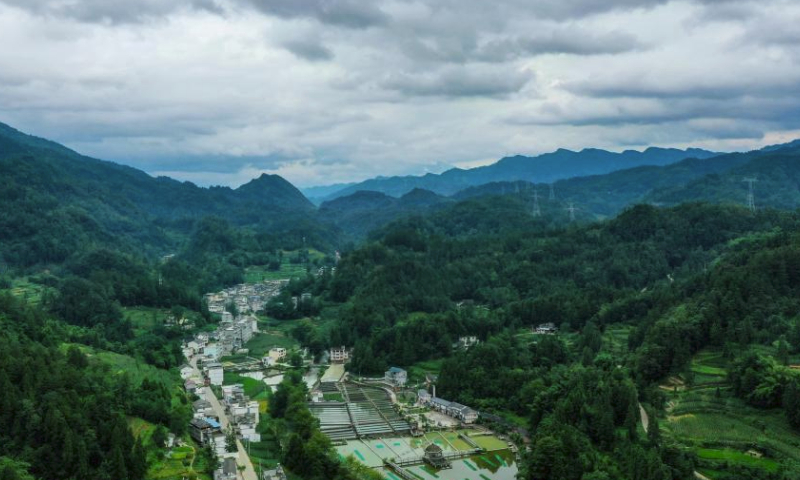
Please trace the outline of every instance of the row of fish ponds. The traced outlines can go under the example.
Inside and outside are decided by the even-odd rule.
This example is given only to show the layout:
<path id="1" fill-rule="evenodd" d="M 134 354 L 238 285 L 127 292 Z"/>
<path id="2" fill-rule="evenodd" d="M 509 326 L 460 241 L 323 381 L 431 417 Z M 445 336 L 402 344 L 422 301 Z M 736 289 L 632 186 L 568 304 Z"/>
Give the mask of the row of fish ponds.
<path id="1" fill-rule="evenodd" d="M 345 398 L 346 402 L 330 402 L 310 403 L 309 407 L 313 415 L 319 419 L 321 431 L 334 441 L 349 440 L 366 436 L 401 435 L 410 433 L 410 425 L 397 413 L 385 391 L 379 388 L 363 386 L 348 383 L 340 384 L 325 383 L 320 386 L 323 393 L 339 392 Z"/>
<path id="2" fill-rule="evenodd" d="M 337 451 L 342 459 L 351 456 L 360 462 L 374 469 L 390 480 L 401 480 L 405 478 L 415 478 L 419 480 L 514 480 L 518 472 L 516 454 L 512 452 L 507 443 L 492 435 L 486 435 L 476 431 L 461 430 L 456 432 L 429 432 L 420 437 L 403 436 L 368 439 L 349 440 L 336 447 Z M 432 443 L 440 446 L 445 454 L 463 453 L 462 458 L 455 458 L 450 461 L 450 469 L 436 469 L 424 463 L 415 461 L 423 456 L 425 447 Z M 467 435 L 484 450 L 480 453 L 468 454 L 474 449 L 460 438 L 459 434 Z M 403 475 L 385 465 L 386 460 L 406 465 L 400 469 L 411 477 Z"/>
<path id="3" fill-rule="evenodd" d="M 518 472 L 516 456 L 506 441 L 486 432 L 469 429 L 426 433 L 420 436 L 412 436 L 410 426 L 396 411 L 387 392 L 380 388 L 346 383 L 322 383 L 319 388 L 325 393 L 340 393 L 346 401 L 310 403 L 311 412 L 319 419 L 321 430 L 335 443 L 338 454 L 343 458 L 351 456 L 365 465 L 376 470 L 386 479 L 397 480 L 412 478 L 419 480 L 514 480 Z M 425 448 L 432 444 L 439 446 L 445 456 L 451 457 L 449 469 L 436 469 L 422 462 Z M 387 465 L 387 460 L 395 463 L 400 472 Z"/>

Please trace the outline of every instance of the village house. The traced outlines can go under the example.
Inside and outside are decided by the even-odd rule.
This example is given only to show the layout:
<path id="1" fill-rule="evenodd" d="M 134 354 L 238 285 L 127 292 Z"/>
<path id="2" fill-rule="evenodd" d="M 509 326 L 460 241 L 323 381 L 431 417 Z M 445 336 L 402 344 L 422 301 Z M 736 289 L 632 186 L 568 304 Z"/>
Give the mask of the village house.
<path id="1" fill-rule="evenodd" d="M 281 361 L 286 358 L 287 352 L 286 348 L 280 347 L 274 347 L 269 350 L 268 354 L 276 363 Z"/>
<path id="2" fill-rule="evenodd" d="M 277 463 L 275 469 L 269 470 L 264 470 L 262 480 L 287 480 L 287 477 L 281 465 Z"/>
<path id="3" fill-rule="evenodd" d="M 475 336 L 461 336 L 458 341 L 456 345 L 457 348 L 466 349 L 479 343 L 479 339 Z"/>
<path id="4" fill-rule="evenodd" d="M 209 362 L 205 363 L 203 367 L 208 384 L 221 386 L 223 383 L 224 371 L 223 367 L 220 363 L 216 362 Z"/>
<path id="5" fill-rule="evenodd" d="M 221 425 L 214 419 L 208 417 L 206 418 L 194 418 L 189 425 L 189 432 L 191 437 L 201 445 L 205 445 L 210 444 L 213 436 L 217 433 L 221 432 Z"/>
<path id="6" fill-rule="evenodd" d="M 213 409 L 211 405 L 208 401 L 201 399 L 193 402 L 193 409 L 195 418 L 205 418 L 213 414 Z"/>
<path id="7" fill-rule="evenodd" d="M 221 464 L 219 468 L 214 472 L 214 480 L 237 480 L 239 477 L 236 459 L 230 457 L 224 459 Z"/>
<path id="8" fill-rule="evenodd" d="M 471 424 L 478 420 L 479 413 L 473 409 L 455 402 L 451 402 L 438 397 L 431 397 L 426 403 L 433 409 L 439 412 L 459 420 L 465 424 Z"/>
<path id="9" fill-rule="evenodd" d="M 344 345 L 340 347 L 334 347 L 330 349 L 329 357 L 330 363 L 346 363 L 349 359 L 350 353 Z"/>
<path id="10" fill-rule="evenodd" d="M 397 367 L 391 367 L 385 374 L 385 380 L 395 386 L 400 387 L 404 386 L 407 382 L 407 373 L 404 369 Z"/>
<path id="11" fill-rule="evenodd" d="M 465 424 L 471 424 L 475 422 L 479 416 L 478 412 L 466 406 L 453 402 L 449 406 L 449 415 L 460 420 Z"/>
<path id="12" fill-rule="evenodd" d="M 197 388 L 196 382 L 190 379 L 185 381 L 184 386 L 186 392 L 189 393 L 195 393 L 195 392 Z"/>
<path id="13" fill-rule="evenodd" d="M 558 330 L 553 322 L 544 323 L 539 325 L 533 329 L 533 333 L 537 334 L 541 334 L 550 335 L 557 333 Z"/>
<path id="14" fill-rule="evenodd" d="M 431 395 L 427 390 L 423 389 L 419 389 L 418 392 L 418 404 L 423 405 L 427 404 L 431 399 Z"/>
<path id="15" fill-rule="evenodd" d="M 184 365 L 181 365 L 179 370 L 181 378 L 184 380 L 187 380 L 193 374 L 194 370 L 191 366 L 187 364 L 182 364 Z"/>
<path id="16" fill-rule="evenodd" d="M 241 423 L 237 425 L 237 429 L 241 438 L 250 442 L 261 442 L 261 434 L 256 432 L 256 423 Z"/>

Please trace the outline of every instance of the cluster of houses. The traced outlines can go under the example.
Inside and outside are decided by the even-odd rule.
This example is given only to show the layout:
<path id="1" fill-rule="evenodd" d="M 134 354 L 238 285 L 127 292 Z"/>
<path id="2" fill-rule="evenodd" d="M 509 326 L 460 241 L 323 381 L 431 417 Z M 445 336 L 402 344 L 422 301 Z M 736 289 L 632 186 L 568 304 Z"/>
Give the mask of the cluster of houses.
<path id="1" fill-rule="evenodd" d="M 234 304 L 238 312 L 243 314 L 250 313 L 256 313 L 264 309 L 269 299 L 279 294 L 280 290 L 288 282 L 285 280 L 276 280 L 253 284 L 242 284 L 231 287 L 220 292 L 206 294 L 204 298 L 211 313 L 222 314 L 227 310 L 228 305 Z"/>
<path id="2" fill-rule="evenodd" d="M 210 402 L 201 398 L 193 403 L 194 416 L 189 425 L 189 432 L 192 438 L 201 445 L 210 447 L 220 461 L 220 466 L 214 475 L 214 480 L 233 480 L 239 478 L 236 463 L 239 453 L 226 451 L 226 433 Z M 244 393 L 242 384 L 222 386 L 223 397 L 221 403 L 224 407 L 228 419 L 235 435 L 251 442 L 261 442 L 261 435 L 255 430 L 259 420 L 259 406 L 258 402 L 250 400 Z M 286 478 L 278 476 L 273 478 Z"/>
<path id="3" fill-rule="evenodd" d="M 479 340 L 476 336 L 461 336 L 458 340 L 453 346 L 456 349 L 467 349 L 481 342 Z"/>
<path id="4" fill-rule="evenodd" d="M 223 397 L 221 402 L 225 409 L 231 422 L 235 426 L 235 430 L 241 438 L 253 442 L 260 442 L 261 438 L 260 434 L 256 432 L 256 427 L 259 421 L 259 402 L 250 399 L 244 393 L 243 385 L 239 384 L 222 386 Z"/>
<path id="5" fill-rule="evenodd" d="M 198 354 L 205 360 L 217 360 L 221 357 L 231 355 L 238 352 L 247 353 L 242 350 L 244 346 L 258 331 L 258 322 L 256 317 L 251 315 L 241 315 L 235 318 L 230 312 L 222 312 L 219 327 L 212 333 L 203 332 L 199 333 L 192 339 L 184 343 L 183 348 L 184 354 L 187 358 Z"/>
<path id="6" fill-rule="evenodd" d="M 425 389 L 418 390 L 418 404 L 429 407 L 432 409 L 451 417 L 459 420 L 465 424 L 471 424 L 478 420 L 479 412 L 469 407 L 455 402 L 451 402 L 431 394 Z"/>

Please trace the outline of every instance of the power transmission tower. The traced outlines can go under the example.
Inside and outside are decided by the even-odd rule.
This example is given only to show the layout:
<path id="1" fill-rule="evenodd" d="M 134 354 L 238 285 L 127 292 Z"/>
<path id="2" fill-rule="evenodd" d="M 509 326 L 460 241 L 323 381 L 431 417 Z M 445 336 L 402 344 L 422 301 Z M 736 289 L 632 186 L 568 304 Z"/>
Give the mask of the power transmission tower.
<path id="1" fill-rule="evenodd" d="M 749 189 L 747 200 L 747 207 L 750 211 L 754 213 L 756 209 L 754 201 L 754 183 L 758 181 L 756 177 L 747 177 L 742 181 L 748 183 Z"/>
<path id="2" fill-rule="evenodd" d="M 571 201 L 567 210 L 568 212 L 569 210 L 570 218 L 570 222 L 574 222 L 575 220 L 575 212 L 577 209 Z"/>
<path id="3" fill-rule="evenodd" d="M 539 203 L 538 189 L 534 188 L 533 197 L 533 209 L 532 213 L 534 217 L 538 217 L 542 215 L 540 210 Z"/>
<path id="4" fill-rule="evenodd" d="M 549 201 L 553 201 L 555 200 L 555 196 L 554 185 L 552 182 L 549 186 L 550 191 L 549 196 Z"/>

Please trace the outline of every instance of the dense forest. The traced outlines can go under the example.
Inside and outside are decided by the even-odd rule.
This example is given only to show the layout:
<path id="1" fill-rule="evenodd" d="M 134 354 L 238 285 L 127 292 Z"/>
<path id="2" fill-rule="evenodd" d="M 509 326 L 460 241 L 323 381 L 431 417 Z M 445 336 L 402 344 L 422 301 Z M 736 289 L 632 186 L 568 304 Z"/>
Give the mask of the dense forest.
<path id="1" fill-rule="evenodd" d="M 666 209 L 643 205 L 630 208 L 611 221 L 563 226 L 549 218 L 525 215 L 526 205 L 511 198 L 493 197 L 459 204 L 434 214 L 399 221 L 374 234 L 371 242 L 345 256 L 333 276 L 321 277 L 305 286 L 328 299 L 338 312 L 337 322 L 319 331 L 303 332 L 304 338 L 324 337 L 329 345 L 355 345 L 351 372 L 373 376 L 394 365 L 409 366 L 426 360 L 443 359 L 437 387 L 441 395 L 480 409 L 524 419 L 533 443 L 522 474 L 529 479 L 585 479 L 589 478 L 680 479 L 691 477 L 697 460 L 672 438 L 662 438 L 656 420 L 666 401 L 658 383 L 671 376 L 689 377 L 692 355 L 704 348 L 722 348 L 730 362 L 731 393 L 756 408 L 783 409 L 786 420 L 797 428 L 798 374 L 770 357 L 750 351 L 750 346 L 778 344 L 785 356 L 800 351 L 800 290 L 800 215 L 770 210 L 753 215 L 742 207 L 689 203 Z M 604 345 L 603 329 L 621 324 L 632 327 L 623 353 Z M 731 468 L 730 478 L 793 478 L 800 470 L 789 462 L 785 473 Z M 532 342 L 520 332 L 549 321 L 571 337 L 547 336 Z M 646 437 L 636 434 L 640 402 L 652 409 L 653 428 Z M 475 335 L 483 342 L 465 351 L 452 346 L 462 335 Z"/>
<path id="2" fill-rule="evenodd" d="M 203 303 L 202 294 L 245 281 L 247 269 L 279 270 L 288 249 L 295 249 L 300 272 L 266 308 L 270 322 L 293 322 L 292 335 L 316 355 L 337 344 L 354 348 L 349 370 L 355 375 L 379 375 L 390 366 L 436 365 L 438 393 L 503 420 L 495 429 L 522 428 L 531 443 L 520 468 L 523 479 L 687 479 L 701 466 L 714 471 L 714 480 L 798 478 L 800 469 L 800 381 L 800 263 L 800 214 L 791 211 L 797 204 L 797 145 L 559 181 L 551 202 L 545 184 L 497 183 L 477 187 L 451 198 L 416 189 L 399 199 L 367 191 L 329 202 L 317 210 L 284 180 L 265 176 L 237 189 L 203 189 L 81 156 L 65 148 L 3 127 L 0 131 L 0 208 L 0 464 L 0 479 L 142 479 L 158 452 L 130 429 L 130 418 L 149 422 L 158 432 L 182 433 L 191 414 L 190 399 L 168 381 L 113 371 L 107 356 L 128 359 L 146 372 L 172 374 L 183 360 L 180 344 L 186 333 L 160 324 L 138 329 L 128 313 L 135 308 L 191 313 L 196 329 L 212 327 L 216 320 Z M 278 434 L 286 468 L 306 480 L 370 478 L 372 473 L 351 461 L 340 461 L 308 412 L 305 383 L 290 373 L 270 400 L 269 428 Z M 700 454 L 742 447 L 742 441 L 697 441 L 674 426 L 693 405 L 728 421 L 732 412 L 747 412 L 757 433 L 747 438 L 765 462 L 713 462 Z M 743 176 L 758 177 L 757 212 L 743 208 Z M 530 328 L 545 322 L 558 326 L 559 335 L 533 336 Z M 23 281 L 37 293 L 36 298 L 10 294 Z M 460 336 L 476 336 L 481 343 L 465 350 L 456 344 Z M 564 208 L 570 199 L 580 203 L 573 222 Z M 534 188 L 538 191 L 542 216 L 532 216 Z M 307 249 L 313 246 L 325 252 L 312 262 Z M 650 415 L 650 430 L 643 432 L 642 410 Z M 788 429 L 782 438 L 772 438 L 776 425 Z M 312 294 L 294 309 L 291 298 Z M 704 355 L 714 362 L 698 366 L 697 358 Z M 336 248 L 344 253 L 333 269 Z"/>

